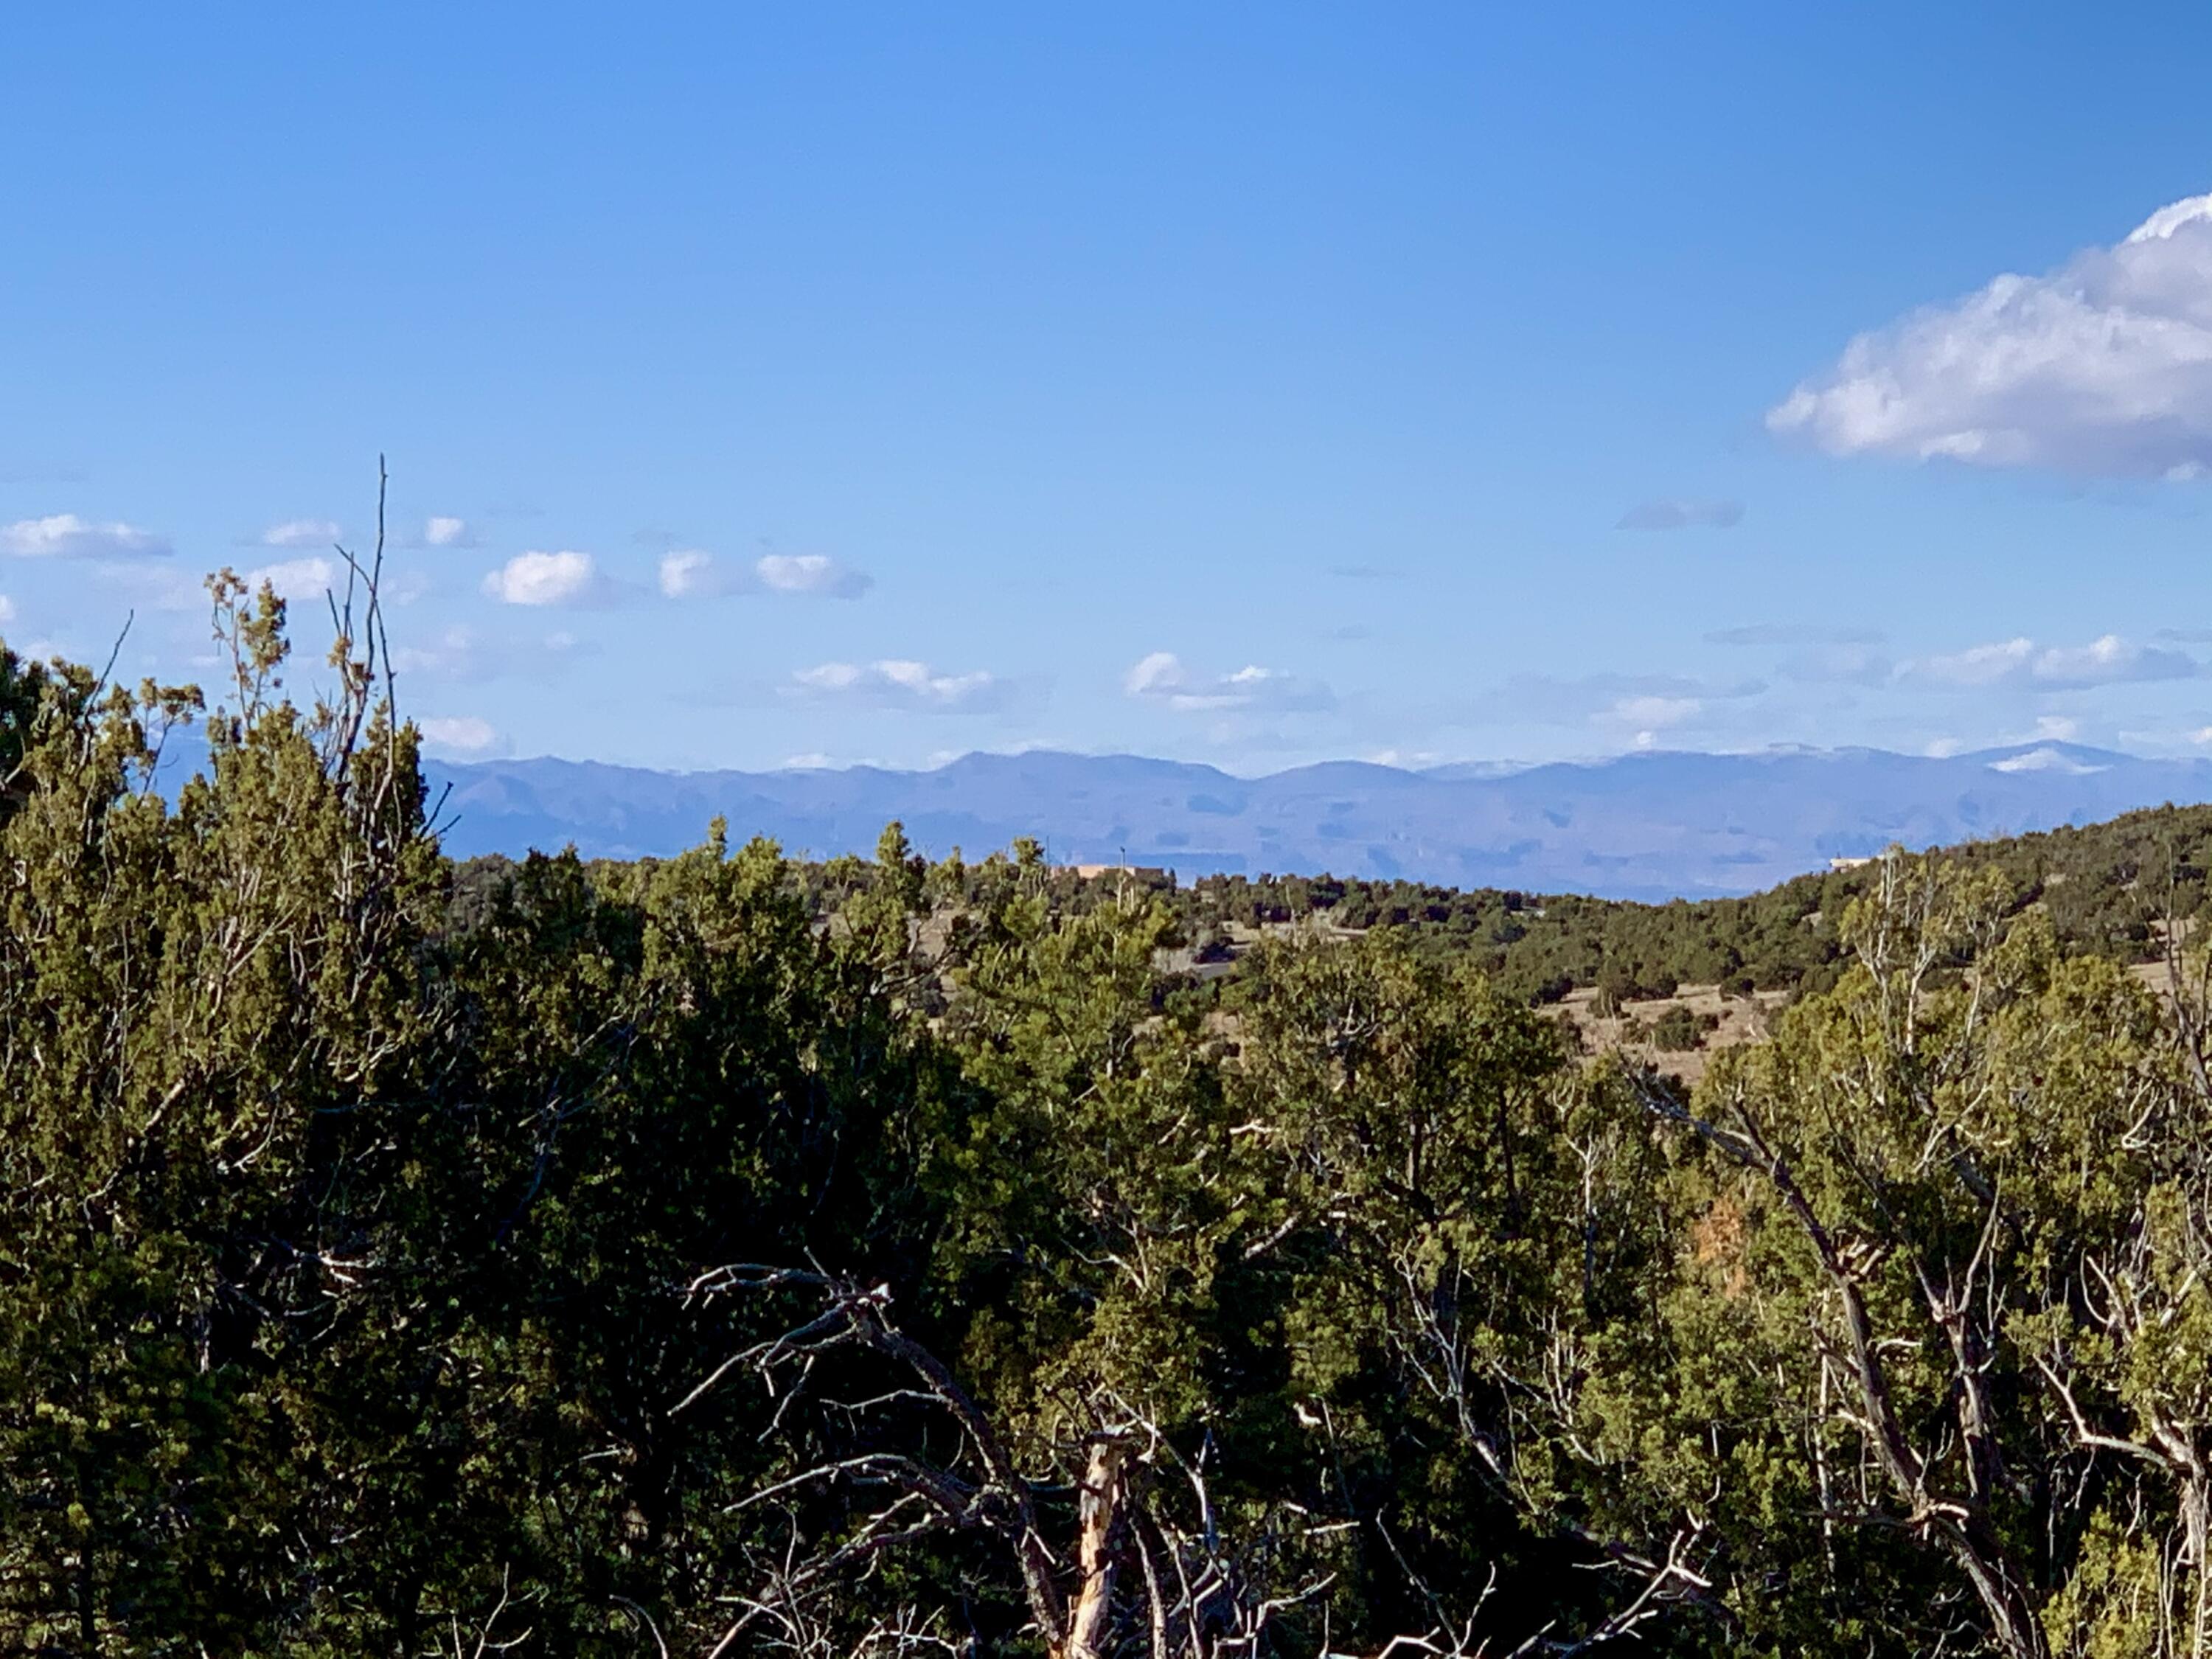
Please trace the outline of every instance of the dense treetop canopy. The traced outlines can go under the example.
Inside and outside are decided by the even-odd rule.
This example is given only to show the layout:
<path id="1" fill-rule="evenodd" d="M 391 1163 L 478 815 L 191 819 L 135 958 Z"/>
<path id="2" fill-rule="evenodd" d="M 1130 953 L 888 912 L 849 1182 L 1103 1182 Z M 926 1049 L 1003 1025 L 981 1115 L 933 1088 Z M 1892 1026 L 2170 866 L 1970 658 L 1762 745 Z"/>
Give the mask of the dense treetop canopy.
<path id="1" fill-rule="evenodd" d="M 1936 859 L 1893 858 L 1740 901 L 1655 908 L 1325 882 L 1083 883 L 1023 845 L 972 864 L 918 860 L 892 825 L 874 859 L 800 867 L 715 825 L 677 860 L 589 866 L 568 854 L 455 866 L 438 852 L 414 747 L 348 611 L 314 705 L 288 702 L 282 604 L 219 581 L 217 628 L 234 671 L 220 697 L 0 659 L 0 1642 L 51 1655 L 1258 1655 L 1555 1653 L 2100 1656 L 2202 1653 L 2212 1633 L 2212 1102 L 2198 963 L 2178 927 L 2201 905 L 2204 815 L 2169 812 Z M 1615 1055 L 1576 1054 L 1537 1001 L 1613 975 L 1622 988 L 1742 978 L 1796 992 L 1766 1042 L 1723 1054 L 1693 1091 Z M 204 717 L 211 763 L 170 800 L 150 787 L 162 732 Z M 2170 948 L 2184 982 L 2162 998 L 2125 961 Z M 1234 943 L 1234 973 L 1192 971 Z"/>

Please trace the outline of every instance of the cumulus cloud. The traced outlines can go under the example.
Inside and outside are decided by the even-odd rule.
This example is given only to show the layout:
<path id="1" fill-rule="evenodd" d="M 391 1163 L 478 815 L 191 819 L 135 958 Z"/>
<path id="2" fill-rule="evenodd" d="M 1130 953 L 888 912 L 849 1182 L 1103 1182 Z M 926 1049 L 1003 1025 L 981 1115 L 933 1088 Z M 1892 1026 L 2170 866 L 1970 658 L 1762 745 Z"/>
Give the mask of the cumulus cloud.
<path id="1" fill-rule="evenodd" d="M 754 569 L 761 583 L 772 592 L 816 595 L 848 599 L 858 598 L 872 585 L 872 578 L 824 556 L 769 554 L 757 560 Z"/>
<path id="2" fill-rule="evenodd" d="M 747 572 L 722 564 L 708 553 L 696 549 L 672 550 L 664 555 L 659 562 L 659 586 L 664 596 L 672 599 L 718 597 L 732 592 L 744 591 L 753 586 Z"/>
<path id="3" fill-rule="evenodd" d="M 425 546 L 437 548 L 470 548 L 476 545 L 476 538 L 466 521 L 458 516 L 432 516 L 426 520 L 420 538 Z"/>
<path id="4" fill-rule="evenodd" d="M 10 623 L 15 620 L 16 614 L 15 608 L 11 599 L 4 594 L 0 594 L 0 623 Z"/>
<path id="5" fill-rule="evenodd" d="M 545 606 L 589 602 L 603 596 L 604 587 L 591 555 L 572 550 L 548 551 L 532 550 L 518 554 L 483 578 L 483 591 L 506 605 Z"/>
<path id="6" fill-rule="evenodd" d="M 19 520 L 0 527 L 0 550 L 17 557 L 106 558 L 167 556 L 173 550 L 165 538 L 124 522 L 88 522 L 72 513 Z"/>
<path id="7" fill-rule="evenodd" d="M 868 663 L 830 662 L 795 672 L 783 694 L 791 700 L 825 705 L 946 714 L 982 714 L 1005 709 L 1014 696 L 1013 682 L 982 670 L 958 674 L 939 673 L 922 662 L 907 659 L 881 659 Z"/>
<path id="8" fill-rule="evenodd" d="M 1899 672 L 1902 677 L 1970 689 L 2006 689 L 2053 691 L 2085 690 L 2112 684 L 2194 678 L 2203 672 L 2202 665 L 2185 653 L 2161 647 L 2136 645 L 2109 634 L 2081 646 L 2045 646 L 2024 636 L 1974 646 L 1956 653 L 1936 655 L 1905 665 Z"/>
<path id="9" fill-rule="evenodd" d="M 292 601 L 319 597 L 333 586 L 338 576 L 335 560 L 317 556 L 277 562 L 247 572 L 246 579 L 250 588 L 257 590 L 265 580 L 282 597 Z"/>
<path id="10" fill-rule="evenodd" d="M 505 752 L 510 745 L 490 723 L 477 716 L 421 716 L 415 721 L 430 750 L 467 758 L 486 758 Z"/>
<path id="11" fill-rule="evenodd" d="M 1693 528 L 1729 529 L 1740 523 L 1744 511 L 1740 502 L 1725 500 L 1661 499 L 1644 501 L 1631 508 L 1616 522 L 1617 530 L 1669 531 Z"/>
<path id="12" fill-rule="evenodd" d="M 1838 454 L 1875 453 L 1918 459 L 1944 457 L 1988 466 L 2036 465 L 2100 475 L 2193 477 L 2212 465 L 2212 194 L 2163 207 L 2113 247 L 2089 249 L 2043 276 L 2002 275 L 1963 301 L 1927 307 L 1852 340 L 1832 371 L 1802 384 L 1766 416 L 1769 428 Z"/>
<path id="13" fill-rule="evenodd" d="M 1175 653 L 1163 651 L 1149 654 L 1133 665 L 1123 677 L 1123 688 L 1127 696 L 1184 713 L 1247 713 L 1258 714 L 1326 712 L 1337 707 L 1335 696 L 1325 684 L 1253 664 L 1219 676 L 1192 672 Z"/>
<path id="14" fill-rule="evenodd" d="M 766 592 L 848 599 L 857 599 L 874 585 L 872 576 L 823 555 L 765 554 L 748 565 L 723 561 L 700 549 L 677 549 L 664 554 L 659 563 L 659 584 L 663 595 L 673 599 L 722 597 L 743 593 Z"/>
<path id="15" fill-rule="evenodd" d="M 280 549 L 297 549 L 330 546 L 337 541 L 342 532 L 338 524 L 326 520 L 300 518 L 272 524 L 264 529 L 257 539 L 258 546 Z"/>

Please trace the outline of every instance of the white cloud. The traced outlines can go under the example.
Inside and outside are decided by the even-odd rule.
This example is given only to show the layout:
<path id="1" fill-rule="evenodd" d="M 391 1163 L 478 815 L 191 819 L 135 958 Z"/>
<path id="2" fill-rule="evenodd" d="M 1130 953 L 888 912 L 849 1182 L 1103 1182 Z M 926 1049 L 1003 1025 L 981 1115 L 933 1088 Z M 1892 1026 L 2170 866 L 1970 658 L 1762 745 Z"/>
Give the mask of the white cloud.
<path id="1" fill-rule="evenodd" d="M 1194 675 L 1174 653 L 1152 652 L 1132 666 L 1122 679 L 1126 695 L 1185 713 L 1249 712 L 1256 714 L 1323 712 L 1334 708 L 1336 699 L 1327 684 L 1257 665 L 1248 665 L 1225 676 Z"/>
<path id="2" fill-rule="evenodd" d="M 1877 646 L 1868 644 L 1838 644 L 1817 647 L 1792 655 L 1779 665 L 1778 672 L 1781 678 L 1800 683 L 1843 684 L 1879 688 L 1896 679 L 1899 669 L 1888 653 Z"/>
<path id="3" fill-rule="evenodd" d="M 2111 684 L 2197 678 L 2203 671 L 2197 660 L 2178 650 L 2136 645 L 2109 634 L 2080 647 L 2045 647 L 2025 636 L 1984 644 L 1904 665 L 1899 676 L 1963 687 L 2049 690 L 2083 690 Z"/>
<path id="4" fill-rule="evenodd" d="M 1013 682 L 981 670 L 963 674 L 937 674 L 926 664 L 910 659 L 884 659 L 865 664 L 830 662 L 795 672 L 785 693 L 787 697 L 816 703 L 951 714 L 985 713 L 1006 708 L 1014 693 Z"/>
<path id="5" fill-rule="evenodd" d="M 0 528 L 0 550 L 19 557 L 94 558 L 167 556 L 173 550 L 167 539 L 123 522 L 96 523 L 85 520 L 72 513 L 19 520 Z"/>
<path id="6" fill-rule="evenodd" d="M 872 578 L 824 556 L 769 554 L 756 561 L 755 570 L 762 584 L 772 592 L 817 595 L 840 599 L 857 599 L 872 585 Z"/>
<path id="7" fill-rule="evenodd" d="M 1771 430 L 1804 437 L 1832 453 L 1951 458 L 1983 465 L 2042 465 L 2081 472 L 2191 478 L 2212 462 L 2212 196 L 2198 196 L 2158 210 L 2115 247 L 2088 249 L 2043 276 L 2004 275 L 1958 302 L 1929 307 L 1852 341 L 1828 375 L 1804 383 L 1766 416 Z"/>
<path id="8" fill-rule="evenodd" d="M 248 572 L 246 579 L 250 588 L 257 591 L 264 580 L 272 585 L 282 597 L 292 601 L 319 597 L 336 585 L 337 568 L 334 560 L 319 556 L 282 562 Z"/>
<path id="9" fill-rule="evenodd" d="M 418 716 L 415 721 L 428 749 L 465 757 L 483 758 L 503 752 L 508 746 L 501 734 L 487 721 L 477 716 Z"/>
<path id="10" fill-rule="evenodd" d="M 184 575 L 173 566 L 146 562 L 98 562 L 90 568 L 94 581 L 125 594 L 133 609 L 172 612 L 206 612 L 210 599 L 204 583 Z"/>
<path id="11" fill-rule="evenodd" d="M 1762 679 L 1712 683 L 1670 674 L 1626 674 L 1604 672 L 1573 678 L 1520 674 L 1477 696 L 1454 724 L 1537 723 L 1560 726 L 1595 725 L 1653 731 L 1681 724 L 1712 709 L 1716 703 L 1741 702 L 1758 697 L 1769 689 Z"/>
<path id="12" fill-rule="evenodd" d="M 292 549 L 329 546 L 336 543 L 341 535 L 340 526 L 331 520 L 302 518 L 280 522 L 268 526 L 258 538 L 258 544 L 269 548 Z"/>
<path id="13" fill-rule="evenodd" d="M 2032 665 L 2036 649 L 2033 641 L 2025 637 L 2017 637 L 2008 641 L 1972 647 L 1960 652 L 1929 658 L 1908 671 L 1955 684 L 1972 686 L 1990 685 L 2032 677 Z"/>
<path id="14" fill-rule="evenodd" d="M 11 599 L 4 594 L 0 594 L 0 623 L 11 622 L 15 619 L 16 613 L 15 608 Z"/>
<path id="15" fill-rule="evenodd" d="M 1622 698 L 1594 717 L 1601 723 L 1637 728 L 1639 741 L 1650 740 L 1657 731 L 1685 724 L 1704 711 L 1704 699 L 1698 697 L 1647 695 Z"/>
<path id="16" fill-rule="evenodd" d="M 1594 723 L 1601 726 L 1630 732 L 1632 746 L 1641 750 L 1657 748 L 1663 732 L 1693 720 L 1705 711 L 1705 700 L 1697 696 L 1642 694 L 1622 697 L 1591 716 Z"/>
<path id="17" fill-rule="evenodd" d="M 482 587 L 486 593 L 507 605 L 542 606 L 586 602 L 600 596 L 602 587 L 591 555 L 573 550 L 547 551 L 529 550 L 517 555 L 484 578 Z"/>
<path id="18" fill-rule="evenodd" d="M 1989 769 L 2007 774 L 2054 773 L 2074 776 L 2088 775 L 2106 769 L 2104 766 L 2082 762 L 2051 747 L 2040 747 L 2031 750 L 1989 763 Z"/>
<path id="19" fill-rule="evenodd" d="M 1735 527 L 1741 520 L 1743 510 L 1741 503 L 1726 500 L 1662 499 L 1645 501 L 1631 508 L 1616 524 L 1617 530 L 1668 531 L 1696 527 L 1727 529 Z"/>
<path id="20" fill-rule="evenodd" d="M 433 516 L 427 520 L 422 533 L 422 540 L 425 546 L 441 548 L 468 548 L 476 545 L 476 539 L 466 521 L 460 518 L 450 516 Z"/>
<path id="21" fill-rule="evenodd" d="M 750 587 L 747 574 L 722 565 L 706 551 L 693 549 L 672 550 L 664 555 L 659 562 L 659 586 L 664 596 L 672 599 L 715 597 Z"/>
<path id="22" fill-rule="evenodd" d="M 532 680 L 556 680 L 595 648 L 566 631 L 555 631 L 535 641 L 489 637 L 467 625 L 453 624 L 434 632 L 413 634 L 394 643 L 392 664 L 398 672 L 443 683 L 477 684 L 507 678 Z"/>
<path id="23" fill-rule="evenodd" d="M 672 599 L 723 597 L 759 592 L 846 599 L 858 599 L 874 585 L 871 576 L 823 555 L 763 555 L 747 567 L 728 563 L 700 549 L 678 549 L 664 554 L 659 563 L 659 585 L 664 595 Z"/>
<path id="24" fill-rule="evenodd" d="M 465 681 L 490 678 L 491 667 L 484 644 L 476 631 L 463 625 L 452 625 L 425 639 L 403 641 L 393 647 L 392 660 L 395 670 L 403 674 L 420 674 L 435 679 Z"/>

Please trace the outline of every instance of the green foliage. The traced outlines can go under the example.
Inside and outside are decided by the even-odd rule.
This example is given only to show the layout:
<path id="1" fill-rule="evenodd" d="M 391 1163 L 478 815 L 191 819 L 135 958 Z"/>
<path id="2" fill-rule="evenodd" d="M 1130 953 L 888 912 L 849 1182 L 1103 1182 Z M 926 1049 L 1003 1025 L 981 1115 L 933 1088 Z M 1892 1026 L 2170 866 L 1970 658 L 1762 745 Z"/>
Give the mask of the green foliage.
<path id="1" fill-rule="evenodd" d="M 2180 1654 L 2212 1639 L 2212 1082 L 2203 1009 L 2131 975 L 2120 869 L 2196 869 L 2197 820 L 2172 813 L 1942 860 L 1888 860 L 1741 902 L 1649 908 L 1338 882 L 1200 884 L 1052 870 L 1038 848 L 929 866 L 890 825 L 873 858 L 803 867 L 725 833 L 663 862 L 445 861 L 428 831 L 412 730 L 377 703 L 372 661 L 342 637 L 332 695 L 305 714 L 282 698 L 283 607 L 225 576 L 214 592 L 229 676 L 204 772 L 167 801 L 149 787 L 154 751 L 198 694 L 0 659 L 0 1646 L 77 1655 L 749 1652 L 1287 1655 L 1376 1651 L 1417 1634 L 1435 1650 L 1790 1654 Z M 1571 1052 L 1531 999 L 1572 981 L 1620 999 L 1744 976 L 1801 991 L 1766 1044 L 1718 1054 L 1697 1091 Z M 1676 1008 L 1652 1030 L 1662 1048 L 1696 1047 L 1709 1023 Z M 1237 972 L 1203 986 L 1184 970 L 1236 938 Z"/>
<path id="2" fill-rule="evenodd" d="M 1882 860 L 1800 878 L 1755 896 L 1652 905 L 1496 890 L 1457 890 L 1415 883 L 1322 877 L 1208 876 L 1171 895 L 1186 931 L 1231 924 L 1248 930 L 1321 918 L 1342 929 L 1383 928 L 1405 934 L 1419 954 L 1477 965 L 1504 989 L 1534 1002 L 1554 1001 L 1574 988 L 1595 988 L 1613 1002 L 1670 995 L 1681 985 L 1719 985 L 1739 991 L 1821 991 L 1833 985 L 1850 960 L 1838 926 L 1850 904 L 1880 883 Z M 2008 889 L 2000 908 L 2009 916 L 2033 908 L 2047 914 L 2063 950 L 2136 962 L 2159 958 L 2173 921 L 2186 927 L 2204 915 L 2212 853 L 2212 807 L 2166 807 L 2130 814 L 2109 823 L 1966 845 L 1950 853 L 1953 861 L 2001 873 Z M 1083 902 L 1083 885 L 1068 874 L 1068 901 Z"/>

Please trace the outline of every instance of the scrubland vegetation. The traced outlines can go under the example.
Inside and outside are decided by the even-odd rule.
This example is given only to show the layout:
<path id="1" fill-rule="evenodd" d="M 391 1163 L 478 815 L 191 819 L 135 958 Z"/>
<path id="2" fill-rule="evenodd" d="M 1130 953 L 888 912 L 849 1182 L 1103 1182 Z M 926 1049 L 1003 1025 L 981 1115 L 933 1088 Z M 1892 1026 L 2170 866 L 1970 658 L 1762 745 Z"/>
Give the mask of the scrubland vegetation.
<path id="1" fill-rule="evenodd" d="M 659 864 L 445 860 L 408 729 L 381 706 L 374 601 L 343 630 L 313 708 L 285 702 L 282 606 L 220 585 L 217 620 L 236 670 L 206 720 L 210 768 L 167 800 L 151 787 L 153 748 L 199 696 L 0 658 L 0 1647 L 66 1655 L 2183 1655 L 2212 1640 L 2212 1079 L 2187 922 L 2202 903 L 2206 815 L 2185 812 L 1820 877 L 1745 901 L 1661 907 L 1320 882 L 1080 883 L 1024 848 L 970 865 L 916 860 L 894 826 L 875 860 L 801 867 L 714 827 L 696 850 Z M 1695 1088 L 1564 1029 L 1552 1004 L 1570 991 L 1626 1000 L 1689 982 L 1768 994 L 1763 1038 L 1711 1054 Z M 1662 1054 L 1707 1035 L 1690 1013 L 1652 1036 Z M 2171 955 L 2162 992 L 2129 963 Z"/>

